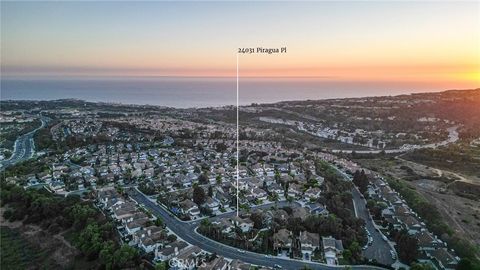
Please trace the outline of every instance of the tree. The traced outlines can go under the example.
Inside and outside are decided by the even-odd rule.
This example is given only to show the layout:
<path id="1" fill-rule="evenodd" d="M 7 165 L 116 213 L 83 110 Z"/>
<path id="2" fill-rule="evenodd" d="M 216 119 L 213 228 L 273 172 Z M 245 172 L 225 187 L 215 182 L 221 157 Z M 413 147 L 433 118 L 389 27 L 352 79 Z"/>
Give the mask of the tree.
<path id="1" fill-rule="evenodd" d="M 101 251 L 100 252 L 99 257 L 102 264 L 106 266 L 104 267 L 108 270 L 113 268 L 113 265 L 114 261 L 113 256 L 115 248 L 114 242 L 110 240 L 106 242 L 105 242 Z"/>
<path id="2" fill-rule="evenodd" d="M 353 182 L 359 189 L 362 194 L 367 192 L 369 182 L 368 179 L 363 169 L 361 172 L 357 170 L 354 174 L 353 178 Z"/>
<path id="3" fill-rule="evenodd" d="M 155 270 L 166 270 L 168 269 L 167 264 L 166 262 L 159 262 L 161 263 L 157 263 L 155 266 Z"/>
<path id="4" fill-rule="evenodd" d="M 227 150 L 227 146 L 223 143 L 220 143 L 216 144 L 216 151 L 220 153 L 225 152 Z"/>
<path id="5" fill-rule="evenodd" d="M 206 200 L 206 196 L 205 192 L 203 188 L 199 186 L 196 186 L 193 191 L 193 200 L 196 204 L 200 205 L 204 203 Z"/>
<path id="6" fill-rule="evenodd" d="M 177 239 L 176 235 L 172 234 L 167 236 L 167 240 L 170 242 L 173 242 L 177 240 Z"/>
<path id="7" fill-rule="evenodd" d="M 77 244 L 79 248 L 82 252 L 88 259 L 92 260 L 96 259 L 100 251 L 103 247 L 103 240 L 101 236 L 100 228 L 96 222 L 91 224 L 87 225 L 86 229 L 82 231 L 77 239 Z"/>
<path id="8" fill-rule="evenodd" d="M 398 254 L 399 259 L 404 262 L 409 264 L 415 261 L 417 257 L 418 253 L 418 240 L 415 238 L 409 235 L 407 231 L 403 230 L 402 231 L 396 232 L 394 236 L 395 241 L 397 244 L 396 246 Z"/>
<path id="9" fill-rule="evenodd" d="M 134 248 L 125 244 L 121 246 L 121 248 L 116 250 L 113 256 L 115 268 L 116 269 L 132 268 L 136 266 L 136 262 L 138 259 L 138 255 L 139 257 L 138 251 Z"/>
<path id="10" fill-rule="evenodd" d="M 257 229 L 261 229 L 263 226 L 263 217 L 261 212 L 255 212 L 251 214 L 250 218 L 254 223 L 254 228 Z"/>
<path id="11" fill-rule="evenodd" d="M 459 263 L 457 267 L 457 270 L 480 270 L 480 261 L 479 261 L 474 258 L 473 259 L 467 258 L 462 258 Z"/>
<path id="12" fill-rule="evenodd" d="M 355 241 L 349 246 L 348 250 L 350 251 L 351 257 L 351 261 L 355 263 L 356 262 L 360 262 L 362 255 L 361 256 L 362 251 L 360 246 L 358 242 L 356 241 Z"/>
<path id="13" fill-rule="evenodd" d="M 199 175 L 198 180 L 200 184 L 206 184 L 208 183 L 208 179 L 206 175 L 202 173 L 202 174 Z"/>
<path id="14" fill-rule="evenodd" d="M 305 171 L 305 176 L 307 180 L 307 181 L 311 180 L 312 174 L 311 170 L 307 168 L 308 169 L 303 170 Z"/>
<path id="15" fill-rule="evenodd" d="M 208 189 L 208 195 L 209 197 L 213 197 L 213 190 L 212 186 L 209 186 Z"/>
<path id="16" fill-rule="evenodd" d="M 74 227 L 79 228 L 80 228 L 84 227 L 86 223 L 88 218 L 93 217 L 96 213 L 96 212 L 92 207 L 80 204 L 76 204 L 69 208 L 67 212 L 69 217 L 73 222 Z"/>
<path id="17" fill-rule="evenodd" d="M 157 217 L 157 219 L 155 221 L 155 225 L 159 227 L 163 227 L 164 225 L 164 224 L 161 218 Z"/>
<path id="18" fill-rule="evenodd" d="M 289 217 L 287 220 L 287 229 L 291 231 L 296 235 L 298 235 L 298 233 L 304 230 L 303 224 L 301 219 L 297 217 L 298 218 Z"/>
<path id="19" fill-rule="evenodd" d="M 416 263 L 412 263 L 410 269 L 411 270 L 435 270 L 435 268 L 430 265 L 426 264 Z"/>
<path id="20" fill-rule="evenodd" d="M 376 205 L 376 201 L 371 199 L 370 199 L 368 200 L 367 201 L 367 205 L 366 203 L 367 208 L 371 208 L 370 209 L 374 207 Z"/>

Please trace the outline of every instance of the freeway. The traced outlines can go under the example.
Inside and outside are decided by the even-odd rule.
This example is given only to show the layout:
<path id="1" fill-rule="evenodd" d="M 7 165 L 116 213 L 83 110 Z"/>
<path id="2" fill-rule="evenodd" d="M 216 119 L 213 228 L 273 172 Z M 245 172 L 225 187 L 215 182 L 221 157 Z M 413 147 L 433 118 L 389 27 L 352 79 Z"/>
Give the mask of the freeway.
<path id="1" fill-rule="evenodd" d="M 346 266 L 331 266 L 324 264 L 303 261 L 277 257 L 267 257 L 263 254 L 246 251 L 241 252 L 236 248 L 222 244 L 199 234 L 196 232 L 197 224 L 183 222 L 177 219 L 165 209 L 151 200 L 136 189 L 129 189 L 129 196 L 138 203 L 149 209 L 154 215 L 162 219 L 167 227 L 180 238 L 189 243 L 195 245 L 208 252 L 216 254 L 227 258 L 240 260 L 244 262 L 256 265 L 271 267 L 278 265 L 283 267 L 283 269 L 300 269 L 306 266 L 314 270 L 341 269 Z M 383 269 L 375 266 L 358 265 L 351 266 L 352 269 L 364 270 L 371 269 Z"/>
<path id="2" fill-rule="evenodd" d="M 15 142 L 14 149 L 11 157 L 7 160 L 1 161 L 0 165 L 0 169 L 3 169 L 7 167 L 26 160 L 32 157 L 35 152 L 34 142 L 33 137 L 36 131 L 40 129 L 45 127 L 49 119 L 45 117 L 41 117 L 41 126 L 25 134 L 19 136 Z"/>

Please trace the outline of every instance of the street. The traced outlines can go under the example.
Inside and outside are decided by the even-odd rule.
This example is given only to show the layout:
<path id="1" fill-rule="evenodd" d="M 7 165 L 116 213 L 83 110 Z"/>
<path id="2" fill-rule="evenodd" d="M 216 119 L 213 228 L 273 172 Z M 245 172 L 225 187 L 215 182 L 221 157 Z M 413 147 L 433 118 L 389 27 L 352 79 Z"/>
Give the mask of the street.
<path id="1" fill-rule="evenodd" d="M 366 201 L 356 187 L 353 187 L 351 191 L 352 193 L 352 199 L 354 204 L 355 210 L 355 215 L 365 221 L 366 227 L 370 234 L 373 239 L 373 244 L 363 251 L 363 256 L 370 260 L 374 260 L 381 264 L 388 265 L 392 265 L 396 260 L 392 259 L 390 251 L 393 250 L 389 243 L 383 237 L 382 233 L 376 229 L 374 222 L 368 211 L 366 207 Z M 332 166 L 347 180 L 352 182 L 351 176 L 346 173 L 335 166 Z"/>
<path id="2" fill-rule="evenodd" d="M 48 119 L 44 117 L 41 117 L 41 126 L 29 132 L 18 137 L 15 143 L 14 150 L 11 157 L 8 159 L 0 162 L 1 165 L 0 170 L 2 170 L 7 167 L 14 164 L 24 161 L 32 157 L 35 151 L 33 137 L 36 131 L 46 126 Z"/>
<path id="3" fill-rule="evenodd" d="M 199 234 L 195 230 L 197 227 L 197 222 L 191 223 L 183 222 L 170 215 L 170 213 L 162 207 L 151 201 L 144 195 L 135 189 L 131 189 L 129 193 L 131 198 L 135 200 L 137 203 L 142 204 L 152 212 L 156 216 L 161 218 L 167 227 L 179 237 L 190 244 L 195 245 L 208 252 L 212 253 L 232 259 L 237 259 L 250 264 L 272 267 L 279 265 L 283 267 L 283 269 L 300 269 L 306 265 L 311 269 L 336 269 L 343 268 L 346 266 L 329 266 L 325 264 L 315 263 L 297 260 L 288 259 L 276 257 L 266 258 L 264 254 L 261 254 L 247 251 L 244 253 L 240 253 L 237 248 L 225 245 L 208 238 Z M 381 269 L 383 268 L 372 266 L 362 266 L 350 266 L 354 269 Z"/>
<path id="4" fill-rule="evenodd" d="M 379 263 L 386 265 L 391 265 L 396 261 L 392 259 L 390 252 L 391 248 L 387 241 L 383 238 L 381 233 L 377 230 L 365 204 L 365 201 L 361 195 L 357 188 L 353 188 L 352 191 L 353 201 L 354 199 L 357 217 L 363 219 L 366 224 L 366 228 L 370 233 L 370 234 L 373 239 L 373 243 L 367 249 L 363 251 L 363 255 L 368 259 L 375 260 Z"/>

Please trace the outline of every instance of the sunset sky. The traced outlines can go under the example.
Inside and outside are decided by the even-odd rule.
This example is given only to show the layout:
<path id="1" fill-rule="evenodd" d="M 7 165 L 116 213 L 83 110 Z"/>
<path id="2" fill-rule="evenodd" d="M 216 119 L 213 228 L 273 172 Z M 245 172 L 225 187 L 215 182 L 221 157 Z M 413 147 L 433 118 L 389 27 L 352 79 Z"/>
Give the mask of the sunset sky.
<path id="1" fill-rule="evenodd" d="M 288 53 L 281 55 L 240 55 L 241 76 L 270 77 L 317 77 L 325 79 L 379 81 L 433 81 L 461 87 L 478 87 L 480 82 L 480 5 L 478 1 L 466 2 L 366 2 L 248 2 L 143 2 L 139 3 L 117 2 L 76 2 L 72 3 L 46 2 L 1 2 L 1 38 L 2 76 L 28 77 L 41 76 L 235 76 L 237 47 L 288 47 Z"/>

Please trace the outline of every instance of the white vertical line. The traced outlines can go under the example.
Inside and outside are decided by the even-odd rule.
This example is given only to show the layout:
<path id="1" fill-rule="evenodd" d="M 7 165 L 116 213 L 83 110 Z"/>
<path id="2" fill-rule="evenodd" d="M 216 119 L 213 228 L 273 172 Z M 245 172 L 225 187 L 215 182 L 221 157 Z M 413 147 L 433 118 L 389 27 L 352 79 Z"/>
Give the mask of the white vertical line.
<path id="1" fill-rule="evenodd" d="M 237 62 L 236 63 L 236 162 L 237 160 L 236 169 L 236 202 L 237 218 L 239 215 L 239 56 L 237 52 L 236 58 Z"/>

